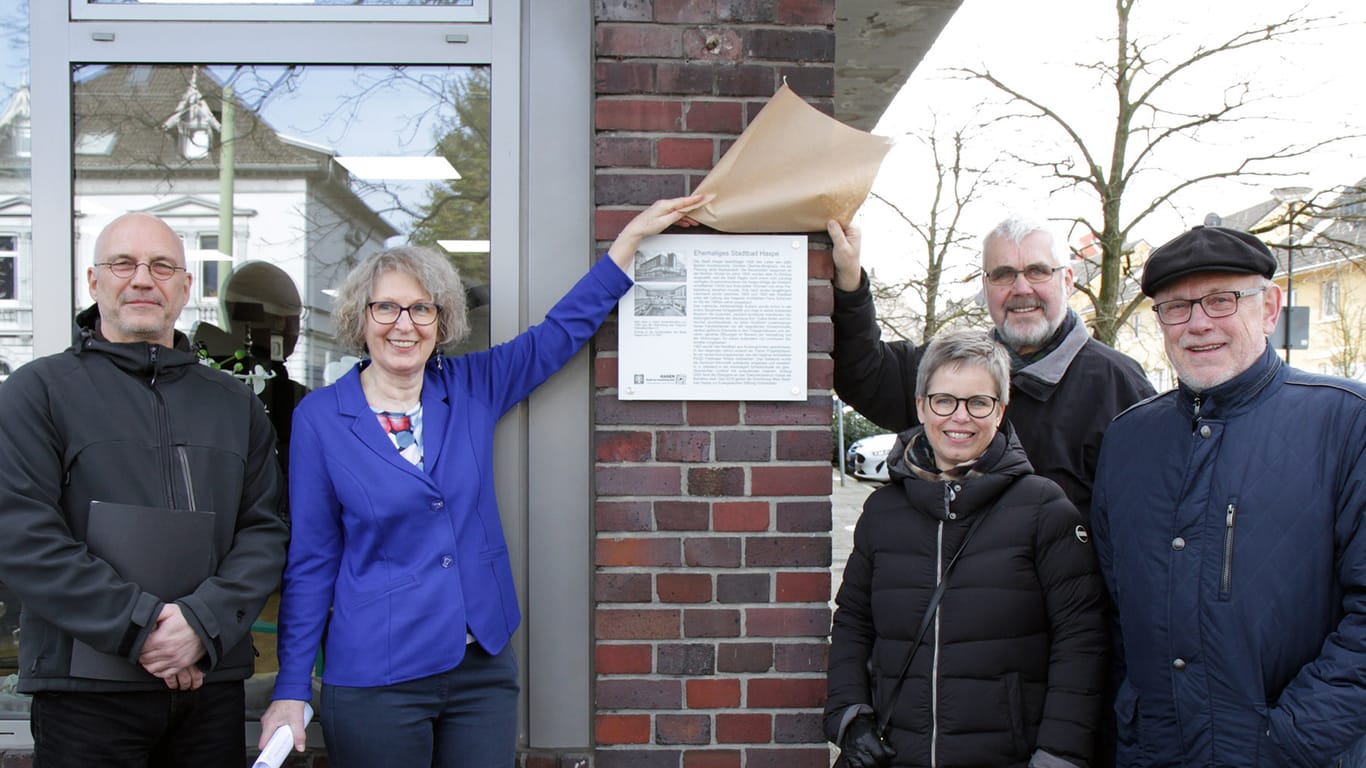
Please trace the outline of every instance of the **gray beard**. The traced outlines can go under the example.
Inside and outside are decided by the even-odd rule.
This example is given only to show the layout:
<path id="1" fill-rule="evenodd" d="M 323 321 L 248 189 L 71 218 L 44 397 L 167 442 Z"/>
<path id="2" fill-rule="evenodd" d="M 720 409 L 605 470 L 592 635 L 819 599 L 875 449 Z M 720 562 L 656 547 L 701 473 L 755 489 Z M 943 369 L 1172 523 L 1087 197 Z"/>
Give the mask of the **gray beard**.
<path id="1" fill-rule="evenodd" d="M 1005 325 L 998 327 L 997 331 L 1002 341 L 1011 348 L 1018 352 L 1023 348 L 1034 350 L 1041 348 L 1061 326 L 1062 316 L 1056 322 L 1052 322 L 1022 334 L 1018 334 Z"/>

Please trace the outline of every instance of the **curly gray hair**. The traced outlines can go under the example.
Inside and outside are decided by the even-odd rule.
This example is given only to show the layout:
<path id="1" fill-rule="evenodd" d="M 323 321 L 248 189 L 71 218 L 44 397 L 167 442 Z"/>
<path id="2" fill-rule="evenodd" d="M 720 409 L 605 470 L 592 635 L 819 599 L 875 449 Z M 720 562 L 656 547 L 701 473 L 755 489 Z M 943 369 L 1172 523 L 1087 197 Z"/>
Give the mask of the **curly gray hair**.
<path id="1" fill-rule="evenodd" d="M 450 347 L 462 341 L 469 333 L 465 291 L 456 268 L 438 251 L 424 246 L 397 246 L 369 256 L 351 270 L 339 291 L 334 308 L 337 343 L 350 352 L 365 352 L 365 331 L 368 314 L 366 305 L 380 276 L 389 272 L 400 272 L 412 276 L 440 308 L 436 339 L 438 349 Z"/>

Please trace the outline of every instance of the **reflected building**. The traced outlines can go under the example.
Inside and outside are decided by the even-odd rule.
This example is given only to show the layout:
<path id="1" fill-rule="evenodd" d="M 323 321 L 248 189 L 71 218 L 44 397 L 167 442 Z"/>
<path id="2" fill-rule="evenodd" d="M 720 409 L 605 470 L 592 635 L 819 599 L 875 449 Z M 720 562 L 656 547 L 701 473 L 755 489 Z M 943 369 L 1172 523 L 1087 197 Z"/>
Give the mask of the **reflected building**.
<path id="1" fill-rule="evenodd" d="M 9 376 L 9 372 L 33 358 L 32 251 L 31 202 L 29 183 L 32 138 L 28 88 L 19 88 L 12 94 L 0 115 L 0 382 Z"/>
<path id="2" fill-rule="evenodd" d="M 200 334 L 219 339 L 215 356 L 249 345 L 266 349 L 293 348 L 287 364 L 291 378 L 311 388 L 322 384 L 322 370 L 341 355 L 332 342 L 331 298 L 328 294 L 356 261 L 381 248 L 399 231 L 368 206 L 353 189 L 351 176 L 328 148 L 279 133 L 255 113 L 229 96 L 231 153 L 223 153 L 223 87 L 207 69 L 198 66 L 108 65 L 77 72 L 74 87 L 75 237 L 76 307 L 90 304 L 80 272 L 92 262 L 95 237 L 112 219 L 131 210 L 157 215 L 179 233 L 185 245 L 189 271 L 195 276 L 191 298 L 176 327 L 194 338 L 200 323 L 215 326 L 226 334 Z M 31 256 L 26 250 L 29 212 L 26 173 L 22 190 L 6 190 L 8 174 L 0 178 L 0 262 L 7 242 L 15 248 L 8 267 L 16 307 L 0 309 L 0 355 L 13 368 L 32 358 L 32 307 L 23 305 Z M 255 261 L 277 266 L 293 284 L 273 293 L 298 293 L 302 306 L 283 305 L 263 296 L 250 311 L 235 308 L 236 318 L 227 311 L 222 288 L 232 271 Z M 26 87 L 14 93 L 0 123 L 0 172 L 24 161 L 22 134 L 28 119 L 29 92 Z M 225 176 L 230 179 L 231 207 L 220 202 Z M 220 242 L 223 231 L 231 231 L 231 243 Z M 297 334 L 297 339 L 269 338 Z"/>

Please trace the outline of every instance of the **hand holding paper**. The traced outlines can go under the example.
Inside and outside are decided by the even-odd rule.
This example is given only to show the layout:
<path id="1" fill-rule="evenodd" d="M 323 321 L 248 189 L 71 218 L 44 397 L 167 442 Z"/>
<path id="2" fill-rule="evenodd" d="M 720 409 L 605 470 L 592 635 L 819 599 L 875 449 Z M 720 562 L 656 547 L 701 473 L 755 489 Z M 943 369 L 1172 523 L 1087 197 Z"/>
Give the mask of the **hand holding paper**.
<path id="1" fill-rule="evenodd" d="M 659 233 L 671 225 L 686 227 L 694 226 L 698 223 L 686 214 L 709 200 L 704 195 L 695 194 L 687 197 L 659 200 L 635 216 L 621 231 L 609 249 L 608 254 L 624 272 L 628 270 L 642 239 Z"/>
<path id="2" fill-rule="evenodd" d="M 306 738 L 305 729 L 314 714 L 310 703 L 297 700 L 280 699 L 273 702 L 261 718 L 262 732 L 258 745 L 261 751 L 252 768 L 278 768 L 291 750 L 304 751 Z"/>
<path id="3" fill-rule="evenodd" d="M 839 222 L 832 219 L 827 224 L 827 231 L 831 238 L 833 247 L 832 253 L 835 270 L 835 286 L 844 291 L 856 291 L 862 282 L 862 272 L 860 260 L 861 231 L 853 225 L 841 226 Z"/>

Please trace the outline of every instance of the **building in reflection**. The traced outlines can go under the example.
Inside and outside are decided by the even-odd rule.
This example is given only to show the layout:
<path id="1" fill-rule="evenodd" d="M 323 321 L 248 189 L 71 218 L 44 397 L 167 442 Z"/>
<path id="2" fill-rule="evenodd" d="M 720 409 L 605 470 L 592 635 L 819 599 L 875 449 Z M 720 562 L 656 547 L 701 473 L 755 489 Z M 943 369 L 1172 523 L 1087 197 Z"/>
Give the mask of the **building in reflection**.
<path id="1" fill-rule="evenodd" d="M 253 345 L 280 358 L 286 345 L 294 350 L 287 362 L 291 378 L 310 387 L 320 385 L 325 364 L 341 355 L 332 343 L 331 300 L 328 294 L 355 261 L 380 248 L 399 231 L 361 199 L 349 174 L 329 148 L 283 134 L 237 100 L 232 100 L 232 166 L 223 164 L 223 87 L 208 69 L 199 66 L 113 65 L 88 68 L 76 76 L 74 129 L 76 270 L 91 263 L 95 236 L 110 220 L 127 211 L 143 211 L 161 218 L 181 235 L 187 251 L 188 270 L 195 275 L 191 299 L 177 326 L 193 338 L 200 323 L 226 332 L 217 342 L 216 355 Z M 0 313 L 0 354 L 12 368 L 32 356 L 32 310 L 24 306 L 30 254 L 22 248 L 29 230 L 27 202 L 22 192 L 0 198 L 0 217 L 16 251 L 0 269 L 0 294 L 8 273 L 11 297 L 18 295 L 18 306 Z M 221 291 L 233 270 L 251 262 L 264 262 L 278 267 L 292 284 L 266 294 L 298 293 L 302 305 L 281 303 L 264 294 L 254 302 L 238 295 L 232 318 Z M 14 93 L 0 123 L 2 169 L 26 161 L 22 137 L 29 120 L 27 86 Z M 220 200 L 226 174 L 231 176 L 231 244 L 220 242 L 225 209 Z M 77 280 L 77 307 L 90 303 Z M 0 260 L 4 260 L 5 234 L 0 232 Z"/>

